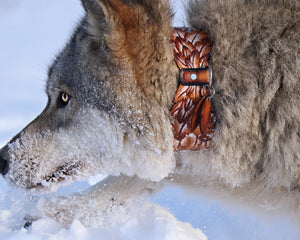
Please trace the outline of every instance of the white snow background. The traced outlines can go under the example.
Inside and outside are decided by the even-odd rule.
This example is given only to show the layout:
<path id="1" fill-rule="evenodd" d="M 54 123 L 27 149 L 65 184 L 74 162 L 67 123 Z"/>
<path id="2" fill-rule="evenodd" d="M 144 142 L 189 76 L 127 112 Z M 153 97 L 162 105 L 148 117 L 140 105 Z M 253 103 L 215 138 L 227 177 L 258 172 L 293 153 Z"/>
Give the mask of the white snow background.
<path id="1" fill-rule="evenodd" d="M 186 193 L 182 189 L 173 187 L 164 189 L 154 197 L 136 207 L 135 211 L 130 211 L 128 220 L 120 221 L 118 214 L 111 219 L 116 221 L 109 227 L 85 227 L 75 219 L 70 229 L 65 229 L 61 227 L 51 219 L 41 219 L 37 221 L 28 229 L 24 229 L 22 225 L 24 215 L 34 212 L 35 201 L 24 193 L 9 186 L 0 175 L 0 240 L 51 240 L 62 239 L 78 240 L 111 239 L 134 240 L 138 239 L 149 240 L 184 240 L 207 239 L 219 239 L 223 240 L 246 239 L 276 240 L 283 239 L 300 239 L 300 233 L 286 217 L 267 219 L 247 211 L 230 207 L 210 198 L 194 193 Z M 79 0 L 0 0 L 0 148 L 42 111 L 48 101 L 44 90 L 47 68 L 58 51 L 62 49 L 83 13 Z M 172 3 L 176 11 L 174 26 L 180 26 L 184 24 L 182 5 L 179 0 L 173 0 Z M 78 182 L 60 191 L 67 192 L 78 191 L 89 186 L 89 182 Z"/>

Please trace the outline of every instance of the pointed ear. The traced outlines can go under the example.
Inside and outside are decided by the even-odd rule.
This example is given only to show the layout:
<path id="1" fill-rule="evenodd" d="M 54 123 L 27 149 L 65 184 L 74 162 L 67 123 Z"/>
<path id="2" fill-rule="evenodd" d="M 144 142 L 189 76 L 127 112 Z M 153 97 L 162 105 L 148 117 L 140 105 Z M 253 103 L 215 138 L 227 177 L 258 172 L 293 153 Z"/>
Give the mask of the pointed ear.
<path id="1" fill-rule="evenodd" d="M 136 78 L 146 78 L 151 79 L 155 73 L 146 73 L 145 69 L 152 69 L 156 70 L 161 67 L 163 61 L 170 56 L 173 62 L 173 55 L 169 39 L 171 32 L 171 16 L 169 0 L 82 0 L 83 5 L 87 13 L 88 21 L 88 32 L 91 37 L 91 49 L 95 50 L 99 49 L 99 46 L 104 46 L 111 54 L 114 63 L 117 63 L 119 68 L 129 69 L 128 65 L 134 72 L 131 76 L 140 76 Z M 151 68 L 149 63 L 152 62 L 155 67 Z"/>
<path id="2" fill-rule="evenodd" d="M 93 37 L 99 37 L 103 35 L 103 31 L 107 33 L 107 31 L 111 32 L 116 31 L 118 32 L 123 31 L 124 33 L 137 24 L 138 18 L 137 9 L 130 5 L 125 3 L 121 0 L 81 0 L 84 8 L 87 14 L 89 23 L 89 31 Z"/>

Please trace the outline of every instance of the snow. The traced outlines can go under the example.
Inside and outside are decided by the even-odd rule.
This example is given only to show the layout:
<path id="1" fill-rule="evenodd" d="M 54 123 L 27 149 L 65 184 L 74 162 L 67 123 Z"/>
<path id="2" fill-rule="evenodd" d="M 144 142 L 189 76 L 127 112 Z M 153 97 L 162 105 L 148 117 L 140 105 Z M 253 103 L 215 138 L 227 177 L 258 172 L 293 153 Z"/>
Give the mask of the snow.
<path id="1" fill-rule="evenodd" d="M 69 229 L 63 228 L 53 220 L 45 217 L 35 221 L 27 230 L 23 227 L 25 222 L 24 217 L 35 214 L 38 196 L 32 196 L 13 187 L 8 185 L 4 178 L 0 177 L 0 240 L 48 240 L 69 239 L 73 240 L 82 239 L 89 240 L 98 239 L 133 240 L 137 239 L 150 240 L 188 240 L 215 239 L 291 239 L 300 239 L 300 231 L 285 217 L 270 219 L 266 219 L 247 211 L 227 206 L 216 200 L 195 193 L 190 194 L 177 187 L 164 188 L 159 194 L 147 200 L 134 205 L 129 209 L 115 209 L 109 219 L 110 224 L 86 227 L 83 223 L 75 219 Z M 0 0 L 0 7 L 0 137 L 0 148 L 36 116 L 40 113 L 46 104 L 47 98 L 43 91 L 47 68 L 55 55 L 64 45 L 83 13 L 79 0 L 30 0 Z M 89 179 L 89 181 L 78 182 L 72 185 L 58 190 L 62 194 L 76 192 L 87 188 L 105 177 L 100 175 Z M 181 27 L 184 23 L 182 5 L 178 5 L 180 0 L 173 0 L 172 4 L 176 10 L 176 17 L 174 25 Z"/>
<path id="2" fill-rule="evenodd" d="M 75 219 L 72 223 L 69 229 L 63 228 L 52 219 L 44 218 L 35 221 L 29 229 L 22 228 L 12 229 L 13 224 L 9 220 L 12 216 L 11 210 L 0 210 L 0 218 L 1 224 L 0 229 L 1 239 L 22 239 L 26 240 L 39 239 L 47 240 L 58 239 L 70 240 L 95 239 L 101 238 L 102 239 L 128 240 L 137 239 L 151 240 L 155 239 L 159 240 L 164 239 L 169 240 L 178 239 L 182 240 L 207 239 L 201 230 L 193 228 L 189 223 L 183 223 L 179 221 L 165 209 L 156 204 L 145 202 L 129 215 L 126 221 L 119 221 L 123 215 L 119 210 L 113 213 L 110 219 L 114 224 L 108 227 L 86 227 L 79 221 Z"/>

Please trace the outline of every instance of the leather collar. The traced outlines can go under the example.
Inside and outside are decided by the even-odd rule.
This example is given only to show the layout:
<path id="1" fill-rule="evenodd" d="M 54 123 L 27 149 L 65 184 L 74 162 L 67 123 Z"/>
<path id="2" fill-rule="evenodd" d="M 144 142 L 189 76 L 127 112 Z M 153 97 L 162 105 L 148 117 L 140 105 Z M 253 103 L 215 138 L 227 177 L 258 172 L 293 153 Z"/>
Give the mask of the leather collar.
<path id="1" fill-rule="evenodd" d="M 180 70 L 179 79 L 179 86 L 174 99 L 174 105 L 171 111 L 171 121 L 174 131 L 174 151 L 189 150 L 195 150 L 206 149 L 210 147 L 212 138 L 215 130 L 216 118 L 216 114 L 212 102 L 212 98 L 215 92 L 212 86 L 212 71 L 208 61 L 209 61 L 210 52 L 212 48 L 212 44 L 207 33 L 186 28 L 174 28 L 171 35 L 171 42 L 173 46 L 175 61 Z"/>

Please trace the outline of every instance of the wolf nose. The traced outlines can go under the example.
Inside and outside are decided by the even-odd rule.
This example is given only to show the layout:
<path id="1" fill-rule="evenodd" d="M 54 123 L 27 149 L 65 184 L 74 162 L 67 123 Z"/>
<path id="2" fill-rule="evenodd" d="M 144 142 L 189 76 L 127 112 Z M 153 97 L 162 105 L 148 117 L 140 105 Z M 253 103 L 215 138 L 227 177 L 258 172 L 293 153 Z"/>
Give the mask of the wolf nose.
<path id="1" fill-rule="evenodd" d="M 5 148 L 3 148 L 0 152 L 0 173 L 4 175 L 8 172 L 8 162 L 5 158 Z"/>

